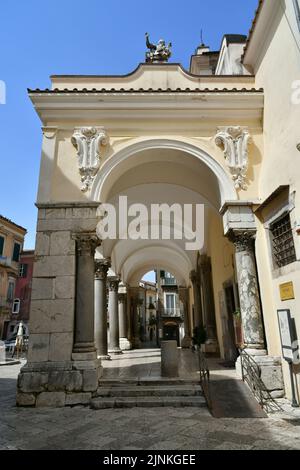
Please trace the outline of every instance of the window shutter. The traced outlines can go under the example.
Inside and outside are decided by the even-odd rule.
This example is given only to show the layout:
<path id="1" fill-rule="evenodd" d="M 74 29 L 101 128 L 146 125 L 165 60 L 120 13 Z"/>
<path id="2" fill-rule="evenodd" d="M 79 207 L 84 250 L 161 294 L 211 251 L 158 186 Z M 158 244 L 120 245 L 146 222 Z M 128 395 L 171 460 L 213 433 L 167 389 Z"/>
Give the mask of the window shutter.
<path id="1" fill-rule="evenodd" d="M 12 260 L 16 262 L 20 261 L 19 260 L 20 252 L 20 244 L 16 243 L 15 242 L 13 252 L 13 256 Z"/>
<path id="2" fill-rule="evenodd" d="M 0 256 L 4 255 L 3 254 L 4 242 L 4 237 L 0 236 Z"/>

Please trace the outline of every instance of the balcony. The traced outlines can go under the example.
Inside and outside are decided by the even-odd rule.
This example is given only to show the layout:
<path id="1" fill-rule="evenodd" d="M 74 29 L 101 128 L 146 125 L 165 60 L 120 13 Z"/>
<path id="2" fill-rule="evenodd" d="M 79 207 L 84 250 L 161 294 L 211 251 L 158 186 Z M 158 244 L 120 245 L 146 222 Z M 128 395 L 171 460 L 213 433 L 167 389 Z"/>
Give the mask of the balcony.
<path id="1" fill-rule="evenodd" d="M 0 265 L 6 267 L 12 267 L 12 261 L 11 257 L 4 256 L 0 256 Z"/>
<path id="2" fill-rule="evenodd" d="M 162 278 L 161 281 L 161 285 L 164 286 L 176 286 L 177 284 L 177 282 L 175 278 Z"/>
<path id="3" fill-rule="evenodd" d="M 181 318 L 184 316 L 184 312 L 179 308 L 165 308 L 160 311 L 160 313 L 161 317 L 166 318 L 164 317 L 173 318 Z"/>

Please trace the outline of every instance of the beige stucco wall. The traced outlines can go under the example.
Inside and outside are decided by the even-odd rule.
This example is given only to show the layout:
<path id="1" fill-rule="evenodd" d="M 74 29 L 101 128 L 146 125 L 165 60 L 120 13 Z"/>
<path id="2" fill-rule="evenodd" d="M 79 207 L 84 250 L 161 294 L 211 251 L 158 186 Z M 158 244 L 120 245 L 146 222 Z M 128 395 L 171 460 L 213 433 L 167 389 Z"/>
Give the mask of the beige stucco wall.
<path id="1" fill-rule="evenodd" d="M 263 201 L 280 185 L 290 185 L 290 193 L 294 193 L 294 201 L 295 207 L 291 214 L 296 250 L 299 258 L 299 249 L 300 239 L 295 230 L 300 222 L 300 168 L 299 161 L 300 155 L 296 147 L 300 140 L 299 128 L 300 112 L 300 104 L 293 104 L 292 97 L 294 81 L 299 79 L 300 61 L 299 47 L 300 39 L 300 32 L 297 26 L 295 14 L 291 0 L 281 0 L 276 3 L 272 1 L 273 15 L 269 20 L 269 25 L 265 27 L 266 34 L 260 44 L 260 50 L 256 52 L 255 61 L 252 65 L 256 74 L 256 86 L 264 88 L 265 96 L 264 127 L 264 153 L 259 180 L 258 194 Z M 296 322 L 298 338 L 300 338 L 300 319 L 299 315 L 300 301 L 300 290 L 299 261 L 279 270 L 274 270 L 271 261 L 268 231 L 263 228 L 264 217 L 259 217 L 258 222 L 257 256 L 266 331 L 269 352 L 276 355 L 281 353 L 278 327 L 277 310 L 289 308 Z M 280 296 L 279 285 L 288 281 L 294 282 L 295 300 L 281 302 Z M 284 364 L 285 380 L 287 390 L 290 397 L 290 380 L 286 364 Z M 295 368 L 295 372 L 299 372 L 299 368 Z"/>

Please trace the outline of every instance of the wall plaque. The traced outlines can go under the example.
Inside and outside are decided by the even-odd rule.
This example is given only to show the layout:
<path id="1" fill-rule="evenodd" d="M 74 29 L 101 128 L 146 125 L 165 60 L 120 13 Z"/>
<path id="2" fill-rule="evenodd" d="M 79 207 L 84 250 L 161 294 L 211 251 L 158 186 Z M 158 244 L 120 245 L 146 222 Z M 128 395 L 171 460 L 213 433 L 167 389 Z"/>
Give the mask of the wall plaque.
<path id="1" fill-rule="evenodd" d="M 279 286 L 280 290 L 280 296 L 282 301 L 290 300 L 295 299 L 294 289 L 293 282 L 289 282 L 282 284 Z"/>

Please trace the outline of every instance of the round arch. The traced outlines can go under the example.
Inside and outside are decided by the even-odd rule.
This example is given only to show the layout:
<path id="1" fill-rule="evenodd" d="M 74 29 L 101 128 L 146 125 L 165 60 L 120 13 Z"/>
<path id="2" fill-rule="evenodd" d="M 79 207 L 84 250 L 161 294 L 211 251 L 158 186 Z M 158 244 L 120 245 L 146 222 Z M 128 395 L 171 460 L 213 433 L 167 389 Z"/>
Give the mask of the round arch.
<path id="1" fill-rule="evenodd" d="M 221 201 L 222 205 L 226 200 L 237 200 L 237 193 L 232 180 L 228 174 L 218 161 L 213 158 L 210 154 L 195 145 L 185 141 L 173 139 L 161 138 L 155 138 L 146 140 L 139 140 L 114 153 L 103 165 L 95 178 L 91 191 L 91 196 L 93 200 L 101 202 L 107 202 L 109 191 L 112 184 L 112 175 L 118 166 L 138 153 L 147 150 L 158 150 L 165 149 L 181 151 L 197 158 L 208 167 L 217 179 L 219 187 Z"/>

